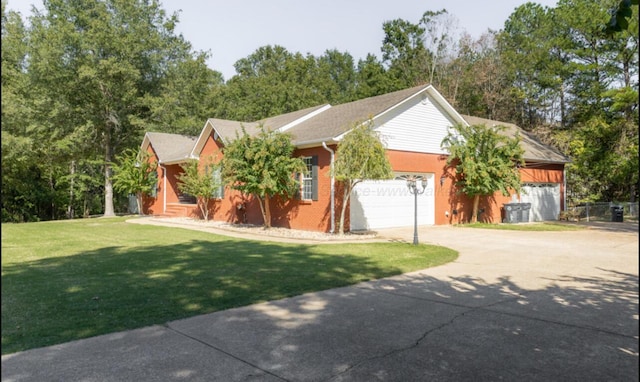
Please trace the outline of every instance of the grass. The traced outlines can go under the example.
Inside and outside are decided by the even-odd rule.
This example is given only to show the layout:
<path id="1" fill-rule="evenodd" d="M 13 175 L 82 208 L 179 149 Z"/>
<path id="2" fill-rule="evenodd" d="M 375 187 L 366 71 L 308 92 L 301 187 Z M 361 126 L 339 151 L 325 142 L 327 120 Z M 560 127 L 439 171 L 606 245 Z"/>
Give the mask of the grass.
<path id="1" fill-rule="evenodd" d="M 479 223 L 475 223 L 456 225 L 456 227 L 475 228 L 520 231 L 573 231 L 586 229 L 586 227 L 573 224 L 567 224 L 556 222 L 543 222 L 541 223 L 530 223 L 508 224 Z"/>
<path id="2" fill-rule="evenodd" d="M 210 312 L 342 286 L 444 264 L 457 258 L 457 252 L 443 247 L 424 245 L 415 246 L 404 243 L 371 243 L 304 245 L 242 240 L 185 229 L 150 226 L 125 223 L 126 218 L 99 219 L 2 225 L 2 354 L 6 354 L 122 330 L 137 328 Z"/>

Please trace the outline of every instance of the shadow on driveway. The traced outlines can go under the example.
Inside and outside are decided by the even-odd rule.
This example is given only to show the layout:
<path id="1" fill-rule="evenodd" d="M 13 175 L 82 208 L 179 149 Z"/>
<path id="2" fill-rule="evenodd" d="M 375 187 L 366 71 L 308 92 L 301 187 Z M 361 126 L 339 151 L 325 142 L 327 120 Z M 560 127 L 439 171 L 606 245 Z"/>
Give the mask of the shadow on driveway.
<path id="1" fill-rule="evenodd" d="M 592 221 L 588 222 L 584 221 L 580 221 L 582 222 L 568 223 L 569 224 L 588 227 L 590 229 L 594 229 L 603 231 L 614 232 L 628 232 L 632 233 L 635 232 L 639 232 L 639 226 L 638 221 L 611 222 L 601 221 Z"/>

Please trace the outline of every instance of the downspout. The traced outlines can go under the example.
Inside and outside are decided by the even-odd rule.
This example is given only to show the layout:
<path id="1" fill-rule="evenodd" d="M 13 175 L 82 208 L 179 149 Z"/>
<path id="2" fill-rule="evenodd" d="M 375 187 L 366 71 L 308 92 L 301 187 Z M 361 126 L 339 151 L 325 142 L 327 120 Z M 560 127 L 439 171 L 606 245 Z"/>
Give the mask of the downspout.
<path id="1" fill-rule="evenodd" d="M 565 212 L 568 211 L 567 204 L 567 180 L 566 175 L 567 177 L 567 171 L 565 166 L 563 169 L 563 199 L 564 207 L 563 209 Z"/>
<path id="2" fill-rule="evenodd" d="M 167 172 L 166 167 L 164 167 L 161 163 L 160 166 L 163 170 L 163 214 L 167 213 L 166 212 L 166 186 L 167 178 L 166 174 Z"/>
<path id="3" fill-rule="evenodd" d="M 334 164 L 334 160 L 335 154 L 333 150 L 328 147 L 324 141 L 322 143 L 323 148 L 328 151 L 331 155 L 330 168 L 331 175 L 330 194 L 330 206 L 331 226 L 330 233 L 333 234 L 335 233 L 335 187 Z"/>

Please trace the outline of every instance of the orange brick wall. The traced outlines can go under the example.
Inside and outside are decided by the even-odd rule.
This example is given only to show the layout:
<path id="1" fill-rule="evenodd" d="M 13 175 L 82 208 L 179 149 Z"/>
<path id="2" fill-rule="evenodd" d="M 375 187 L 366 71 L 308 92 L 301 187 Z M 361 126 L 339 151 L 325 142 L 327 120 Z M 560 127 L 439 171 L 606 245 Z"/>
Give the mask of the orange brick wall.
<path id="1" fill-rule="evenodd" d="M 408 152 L 388 150 L 387 154 L 394 170 L 398 172 L 413 172 L 434 173 L 435 187 L 435 225 L 464 223 L 471 220 L 472 210 L 472 200 L 464 195 L 459 195 L 455 185 L 455 174 L 447 170 L 446 160 L 447 156 L 435 154 L 412 153 Z M 563 165 L 549 164 L 528 163 L 525 167 L 520 170 L 522 182 L 551 183 L 560 183 L 562 196 L 565 192 L 563 184 Z M 511 196 L 504 196 L 498 192 L 490 197 L 480 197 L 479 209 L 485 210 L 480 216 L 480 221 L 497 223 L 502 221 L 503 214 L 502 205 L 511 201 Z M 441 186 L 441 178 L 445 179 Z"/>
<path id="2" fill-rule="evenodd" d="M 272 226 L 306 230 L 323 231 L 328 232 L 330 228 L 330 153 L 321 147 L 308 149 L 296 150 L 293 155 L 297 157 L 318 155 L 318 195 L 319 201 L 306 201 L 294 199 L 272 198 L 270 205 L 271 209 Z M 263 224 L 262 213 L 258 201 L 252 197 L 243 195 L 238 191 L 225 187 L 224 199 L 212 201 L 209 206 L 210 219 L 234 223 Z M 217 162 L 223 158 L 222 143 L 215 141 L 210 134 L 200 154 L 200 161 L 212 159 Z M 336 202 L 336 221 L 339 217 L 340 205 Z M 335 151 L 335 146 L 331 148 Z"/>
<path id="3" fill-rule="evenodd" d="M 330 217 L 331 213 L 330 196 L 330 153 L 321 147 L 296 150 L 293 156 L 298 157 L 318 156 L 318 201 L 302 200 L 297 199 L 285 201 L 281 200 L 274 201 L 272 205 L 272 224 L 275 226 L 287 227 L 295 229 L 322 231 L 326 232 L 330 231 Z M 336 221 L 339 220 L 340 207 L 336 202 Z M 336 147 L 334 145 L 331 149 L 335 151 Z"/>

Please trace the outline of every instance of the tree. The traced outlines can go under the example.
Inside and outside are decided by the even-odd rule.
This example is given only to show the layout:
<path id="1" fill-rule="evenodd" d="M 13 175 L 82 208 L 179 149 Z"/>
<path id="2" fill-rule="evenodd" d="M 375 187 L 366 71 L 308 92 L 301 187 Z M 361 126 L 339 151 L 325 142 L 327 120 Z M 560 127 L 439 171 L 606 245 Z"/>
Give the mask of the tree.
<path id="1" fill-rule="evenodd" d="M 439 86 L 441 81 L 445 76 L 447 63 L 452 59 L 448 57 L 454 50 L 454 36 L 457 32 L 457 21 L 455 17 L 447 13 L 446 8 L 438 11 L 425 11 L 417 25 L 402 19 L 391 20 L 383 23 L 383 31 L 385 35 L 381 49 L 383 61 L 388 67 L 387 73 L 394 81 L 395 89 L 402 89 L 424 83 L 429 83 Z"/>
<path id="2" fill-rule="evenodd" d="M 157 166 L 156 162 L 150 161 L 150 154 L 146 152 L 139 152 L 132 149 L 128 149 L 116 157 L 116 162 L 112 164 L 114 188 L 117 191 L 126 193 L 128 195 L 132 194 L 136 196 L 136 201 L 139 214 L 142 214 L 142 200 L 143 194 L 150 195 L 154 193 L 157 183 L 157 179 L 156 170 Z"/>
<path id="3" fill-rule="evenodd" d="M 190 45 L 173 33 L 178 16 L 167 17 L 158 2 L 110 0 L 88 2 L 65 0 L 46 0 L 44 13 L 37 12 L 31 19 L 29 62 L 28 66 L 29 74 L 45 102 L 41 106 L 39 129 L 42 136 L 53 135 L 52 129 L 66 146 L 60 148 L 63 154 L 81 155 L 88 159 L 103 159 L 104 216 L 114 215 L 112 172 L 111 164 L 115 156 L 125 148 L 137 144 L 142 136 L 141 122 L 150 115 L 147 97 L 161 95 L 161 80 L 173 63 L 183 61 L 191 56 Z M 67 161 L 71 159 L 52 151 L 51 162 L 57 163 L 60 156 Z M 81 153 L 71 152 L 77 147 L 83 148 Z M 75 140 L 80 135 L 82 140 Z"/>
<path id="4" fill-rule="evenodd" d="M 325 53 L 317 59 L 318 72 L 315 81 L 326 102 L 339 104 L 353 100 L 356 82 L 355 79 L 356 75 L 353 58 L 348 52 L 343 53 L 334 49 L 325 51 Z"/>
<path id="5" fill-rule="evenodd" d="M 342 182 L 344 191 L 342 209 L 340 218 L 339 229 L 340 234 L 344 234 L 344 222 L 346 207 L 353 189 L 358 183 L 368 179 L 373 180 L 390 179 L 393 175 L 392 169 L 385 152 L 385 148 L 373 128 L 373 121 L 370 120 L 365 123 L 355 123 L 352 130 L 342 139 L 338 145 L 336 152 L 336 159 L 334 163 L 334 175 L 337 181 Z"/>
<path id="6" fill-rule="evenodd" d="M 206 65 L 207 54 L 201 53 L 195 58 L 187 58 L 182 61 L 172 63 L 167 69 L 166 76 L 160 80 L 161 88 L 159 94 L 150 94 L 145 96 L 143 102 L 149 109 L 148 117 L 138 122 L 145 130 L 188 135 L 197 135 L 202 127 L 204 121 L 211 117 L 215 109 L 215 100 L 222 90 L 224 82 L 221 73 L 210 69 Z"/>
<path id="7" fill-rule="evenodd" d="M 30 98 L 27 74 L 25 72 L 25 65 L 27 48 L 26 31 L 20 15 L 13 11 L 6 12 L 6 0 L 1 2 L 2 12 L 2 22 L 1 93 L 1 116 L 2 194 L 1 200 L 2 210 L 2 221 L 20 222 L 38 220 L 39 210 L 46 200 L 43 189 L 46 190 L 46 183 L 41 174 L 38 161 L 34 161 L 33 139 L 24 134 L 30 121 L 28 109 L 25 105 Z"/>
<path id="8" fill-rule="evenodd" d="M 307 167 L 301 158 L 293 158 L 292 155 L 295 148 L 291 142 L 290 135 L 276 131 L 269 131 L 262 125 L 258 134 L 250 137 L 243 126 L 241 135 L 237 135 L 235 140 L 228 142 L 223 150 L 224 155 L 222 167 L 224 181 L 234 189 L 238 190 L 245 194 L 254 196 L 258 200 L 263 217 L 264 225 L 267 229 L 271 227 L 270 201 L 274 196 L 292 197 L 298 189 L 298 181 L 294 178 L 294 174 L 303 172 Z"/>
<path id="9" fill-rule="evenodd" d="M 442 76 L 442 73 L 437 73 L 445 70 L 444 65 L 448 54 L 454 44 L 454 40 L 453 35 L 456 31 L 458 22 L 454 16 L 447 13 L 446 8 L 436 12 L 428 11 L 424 13 L 420 22 L 424 27 L 425 31 L 424 38 L 424 43 L 425 47 L 430 54 L 430 60 L 428 63 L 428 83 L 432 84 L 439 87 L 439 81 L 436 82 L 436 75 Z"/>
<path id="10" fill-rule="evenodd" d="M 178 176 L 179 183 L 178 187 L 181 191 L 196 197 L 198 206 L 204 219 L 209 221 L 209 207 L 210 201 L 223 196 L 221 190 L 223 186 L 221 175 L 221 167 L 220 163 L 214 163 L 213 157 L 203 161 L 203 167 L 201 172 L 198 160 L 192 160 L 181 166 L 184 172 Z"/>
<path id="11" fill-rule="evenodd" d="M 376 56 L 372 54 L 368 54 L 365 59 L 359 59 L 356 74 L 355 95 L 354 99 L 359 99 L 371 97 L 387 93 L 392 91 L 392 80 L 388 75 L 382 63 L 378 60 Z"/>
<path id="12" fill-rule="evenodd" d="M 430 54 L 423 43 L 425 38 L 425 29 L 420 23 L 414 24 L 408 21 L 401 19 L 389 21 L 383 23 L 383 30 L 385 35 L 381 49 L 383 61 L 387 66 L 389 75 L 395 80 L 394 86 L 395 90 L 415 86 L 426 81 L 428 77 L 428 67 L 427 63 L 431 61 Z"/>
<path id="13" fill-rule="evenodd" d="M 519 137 L 507 137 L 504 132 L 506 128 L 502 126 L 489 127 L 482 125 L 474 125 L 468 126 L 458 125 L 442 140 L 442 146 L 449 151 L 450 155 L 447 159 L 447 164 L 455 169 L 458 177 L 456 185 L 461 193 L 473 198 L 472 223 L 477 222 L 478 208 L 480 196 L 490 196 L 499 190 L 503 195 L 508 196 L 510 190 L 521 192 L 520 176 L 518 167 L 524 166 L 523 151 L 519 144 Z"/>
<path id="14" fill-rule="evenodd" d="M 567 166 L 567 178 L 570 202 L 590 201 L 635 200 L 638 187 L 637 147 L 638 137 L 638 1 L 628 0 L 617 1 L 561 0 L 555 8 L 545 8 L 529 3 L 518 8 L 509 18 L 499 36 L 499 48 L 509 81 L 502 86 L 511 90 L 522 114 L 505 120 L 517 123 L 526 128 L 533 129 L 548 143 L 554 143 L 572 158 L 572 163 Z M 620 30 L 607 30 L 607 19 L 611 22 L 609 26 Z M 610 8 L 619 3 L 616 9 Z"/>
<path id="15" fill-rule="evenodd" d="M 613 8 L 610 12 L 611 13 L 611 17 L 606 27 L 605 32 L 610 35 L 611 35 L 617 32 L 621 32 L 629 28 L 629 22 L 627 18 L 633 20 L 632 15 L 632 5 L 639 5 L 639 0 L 621 0 L 617 7 Z"/>
<path id="16" fill-rule="evenodd" d="M 234 64 L 237 74 L 228 81 L 220 98 L 219 110 L 216 110 L 217 117 L 227 119 L 242 121 L 255 121 L 268 117 L 295 111 L 320 104 L 325 102 L 323 92 L 315 85 L 318 81 L 318 65 L 314 56 L 288 52 L 283 46 L 262 46 L 247 57 L 239 60 Z"/>
<path id="17" fill-rule="evenodd" d="M 458 42 L 458 48 L 457 57 L 449 62 L 446 67 L 448 74 L 442 79 L 442 92 L 457 110 L 462 113 L 497 120 L 509 120 L 510 115 L 509 111 L 514 97 L 504 74 L 505 68 L 495 46 L 495 34 L 488 31 L 475 40 L 468 35 L 464 34 Z"/>
<path id="18" fill-rule="evenodd" d="M 509 90 L 518 104 L 512 114 L 510 120 L 527 129 L 545 122 L 558 121 L 561 126 L 565 126 L 567 110 L 566 94 L 569 87 L 570 68 L 568 64 L 570 60 L 567 50 L 567 30 L 559 23 L 556 10 L 533 3 L 526 3 L 516 9 L 505 22 L 504 29 L 497 35 L 498 51 L 504 66 L 502 70 L 510 82 L 502 86 Z"/>

